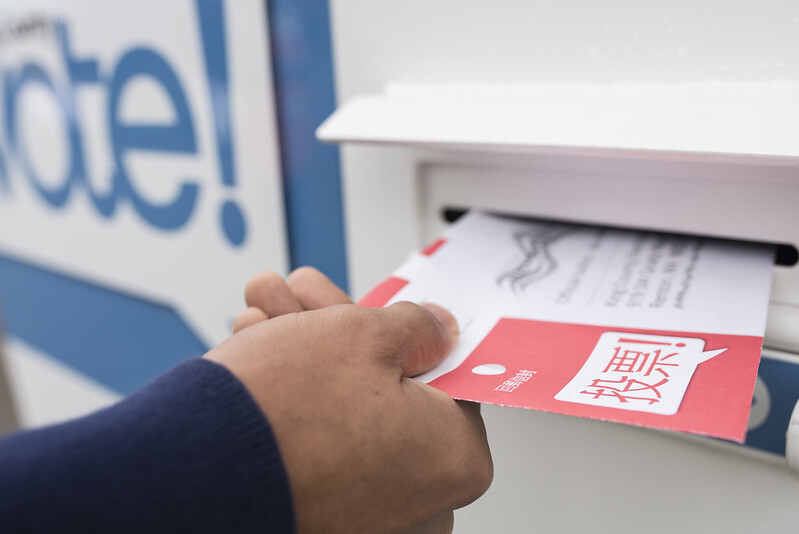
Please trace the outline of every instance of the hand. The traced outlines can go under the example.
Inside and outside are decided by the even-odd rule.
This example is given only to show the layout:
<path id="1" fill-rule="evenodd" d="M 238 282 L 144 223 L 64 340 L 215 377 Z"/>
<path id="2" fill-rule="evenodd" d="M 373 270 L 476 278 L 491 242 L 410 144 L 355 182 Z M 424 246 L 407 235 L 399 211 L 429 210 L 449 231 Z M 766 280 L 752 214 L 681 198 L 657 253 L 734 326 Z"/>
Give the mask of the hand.
<path id="1" fill-rule="evenodd" d="M 478 404 L 456 402 L 436 389 L 408 378 L 436 366 L 456 342 L 457 325 L 452 315 L 436 305 L 420 306 L 404 302 L 381 309 L 357 307 L 320 272 L 306 268 L 294 272 L 284 281 L 274 274 L 258 274 L 246 287 L 247 310 L 235 320 L 235 335 L 205 356 L 228 367 L 248 389 L 273 427 L 289 475 L 299 533 L 322 532 L 372 533 L 391 532 L 451 532 L 453 510 L 476 500 L 489 486 L 494 472 Z"/>

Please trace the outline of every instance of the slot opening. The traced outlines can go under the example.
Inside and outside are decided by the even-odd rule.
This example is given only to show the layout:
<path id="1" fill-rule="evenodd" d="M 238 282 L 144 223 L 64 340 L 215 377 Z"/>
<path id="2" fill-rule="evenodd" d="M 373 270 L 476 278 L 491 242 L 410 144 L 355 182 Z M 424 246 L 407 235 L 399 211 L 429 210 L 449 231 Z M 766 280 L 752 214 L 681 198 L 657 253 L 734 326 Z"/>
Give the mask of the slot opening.
<path id="1" fill-rule="evenodd" d="M 775 259 L 775 265 L 790 267 L 796 265 L 799 261 L 799 251 L 795 245 L 782 243 L 764 243 L 776 246 Z M 443 220 L 449 223 L 455 222 L 464 214 L 469 210 L 467 208 L 455 207 L 445 207 L 441 209 L 441 216 Z M 534 218 L 511 214 L 497 213 L 499 215 L 521 218 L 535 219 Z M 739 240 L 734 240 L 726 239 L 729 241 L 741 241 Z"/>

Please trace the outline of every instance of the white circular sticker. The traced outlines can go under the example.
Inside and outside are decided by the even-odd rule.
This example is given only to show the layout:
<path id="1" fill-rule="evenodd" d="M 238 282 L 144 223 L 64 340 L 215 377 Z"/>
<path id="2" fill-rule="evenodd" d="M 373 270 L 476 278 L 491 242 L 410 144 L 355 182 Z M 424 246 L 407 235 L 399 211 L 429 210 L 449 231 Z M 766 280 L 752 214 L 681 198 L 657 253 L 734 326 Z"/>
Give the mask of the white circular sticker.
<path id="1" fill-rule="evenodd" d="M 506 372 L 506 368 L 499 364 L 482 364 L 477 366 L 472 369 L 472 373 L 480 375 L 498 375 Z"/>

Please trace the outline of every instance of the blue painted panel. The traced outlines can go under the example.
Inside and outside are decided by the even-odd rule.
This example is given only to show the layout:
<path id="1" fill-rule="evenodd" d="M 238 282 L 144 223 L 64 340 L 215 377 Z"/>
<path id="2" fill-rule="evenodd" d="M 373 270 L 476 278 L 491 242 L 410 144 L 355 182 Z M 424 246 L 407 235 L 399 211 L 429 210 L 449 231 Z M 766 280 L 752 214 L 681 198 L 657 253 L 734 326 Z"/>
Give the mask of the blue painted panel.
<path id="1" fill-rule="evenodd" d="M 761 360 L 759 375 L 766 387 L 770 401 L 770 409 L 766 420 L 759 426 L 748 433 L 746 437 L 746 445 L 783 455 L 785 454 L 785 436 L 792 411 L 799 397 L 799 362 L 794 363 L 769 358 L 764 356 Z"/>
<path id="2" fill-rule="evenodd" d="M 276 101 L 281 143 L 281 150 L 291 266 L 312 265 L 321 270 L 342 288 L 347 289 L 347 278 L 338 149 L 333 146 L 324 145 L 315 138 L 315 129 L 335 108 L 328 5 L 327 0 L 270 0 L 268 4 Z"/>
<path id="3" fill-rule="evenodd" d="M 0 255 L 0 304 L 4 328 L 11 334 L 119 392 L 127 394 L 184 358 L 201 354 L 208 349 L 171 308 L 161 303 L 151 302 Z M 270 19 L 274 72 L 291 262 L 293 266 L 314 265 L 346 290 L 347 281 L 338 152 L 335 147 L 323 145 L 316 140 L 314 130 L 335 108 L 328 9 L 326 0 L 278 0 L 267 3 Z M 218 17 L 222 4 L 214 0 L 197 0 L 201 24 L 208 25 Z M 221 161 L 227 161 L 224 143 L 218 147 Z M 0 177 L 5 176 L 4 169 L 0 159 Z"/>
<path id="4" fill-rule="evenodd" d="M 0 254 L 0 303 L 4 327 L 7 332 L 34 346 L 122 394 L 128 394 L 183 359 L 204 354 L 207 349 L 172 309 L 154 302 L 150 302 L 19 262 Z"/>

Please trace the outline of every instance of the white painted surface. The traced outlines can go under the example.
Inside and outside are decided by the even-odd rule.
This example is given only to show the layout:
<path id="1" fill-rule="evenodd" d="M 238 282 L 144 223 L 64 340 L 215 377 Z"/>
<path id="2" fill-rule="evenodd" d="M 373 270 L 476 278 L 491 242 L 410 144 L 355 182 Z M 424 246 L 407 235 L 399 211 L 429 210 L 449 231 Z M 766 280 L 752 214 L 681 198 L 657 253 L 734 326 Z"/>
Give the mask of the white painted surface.
<path id="1" fill-rule="evenodd" d="M 483 405 L 482 413 L 486 423 L 495 464 L 495 480 L 490 490 L 480 500 L 456 513 L 455 534 L 483 534 L 496 532 L 631 533 L 719 532 L 749 534 L 759 532 L 794 532 L 799 516 L 796 505 L 799 494 L 799 481 L 788 473 L 783 458 L 749 456 L 705 442 L 683 440 L 672 435 L 613 424 L 542 413 Z"/>
<path id="2" fill-rule="evenodd" d="M 319 138 L 327 141 L 381 143 L 483 150 L 584 155 L 645 155 L 654 151 L 658 157 L 691 160 L 711 157 L 716 161 L 768 161 L 775 164 L 799 166 L 799 146 L 792 141 L 791 131 L 799 119 L 799 82 L 631 83 L 611 84 L 506 84 L 484 85 L 443 84 L 413 85 L 393 84 L 382 94 L 355 96 L 342 105 L 318 130 Z"/>
<path id="3" fill-rule="evenodd" d="M 63 421 L 90 413 L 112 404 L 121 398 L 119 394 L 67 366 L 50 356 L 16 338 L 7 335 L 4 345 L 8 376 L 20 426 L 25 429 Z"/>

